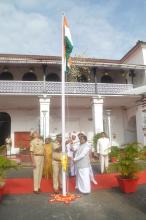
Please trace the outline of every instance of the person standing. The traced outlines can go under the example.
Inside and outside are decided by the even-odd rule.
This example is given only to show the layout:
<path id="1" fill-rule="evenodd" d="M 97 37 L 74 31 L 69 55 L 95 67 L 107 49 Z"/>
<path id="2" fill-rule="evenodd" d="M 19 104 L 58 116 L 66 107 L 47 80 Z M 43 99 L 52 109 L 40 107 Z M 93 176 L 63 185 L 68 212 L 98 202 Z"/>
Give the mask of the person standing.
<path id="1" fill-rule="evenodd" d="M 80 143 L 76 152 L 75 156 L 74 161 L 76 164 L 77 169 L 76 176 L 76 187 L 81 193 L 86 194 L 91 192 L 90 174 L 90 155 L 89 157 L 90 148 L 87 142 L 87 136 L 83 135 L 81 136 L 80 137 Z"/>
<path id="2" fill-rule="evenodd" d="M 33 175 L 34 189 L 34 193 L 38 194 L 40 192 L 40 188 L 42 176 L 44 160 L 44 146 L 43 141 L 40 137 L 39 133 L 36 130 L 32 135 L 32 139 L 30 143 L 30 148 L 31 156 L 33 167 Z"/>
<path id="3" fill-rule="evenodd" d="M 87 142 L 88 145 L 90 150 L 89 150 L 90 164 L 90 179 L 93 184 L 96 185 L 98 184 L 94 176 L 94 175 L 91 163 L 92 153 L 92 149 L 91 145 Z M 85 134 L 83 131 L 79 133 L 78 132 L 78 137 L 80 141 L 80 137 L 84 136 Z"/>
<path id="4" fill-rule="evenodd" d="M 108 155 L 110 152 L 110 147 L 111 149 L 110 142 L 110 141 L 105 132 L 102 132 L 101 135 L 102 136 L 98 139 L 97 144 L 97 154 L 101 155 L 100 156 L 100 165 L 101 173 L 104 173 L 108 167 L 109 162 L 109 158 Z"/>
<path id="5" fill-rule="evenodd" d="M 11 153 L 12 141 L 10 137 L 7 137 L 5 140 L 6 149 L 7 153 L 7 155 L 11 155 Z"/>
<path id="6" fill-rule="evenodd" d="M 61 135 L 57 135 L 56 137 L 56 141 L 53 143 L 52 148 L 52 160 L 53 176 L 53 187 L 54 193 L 59 193 L 59 188 L 62 188 L 62 168 L 61 163 L 62 147 L 62 139 Z"/>
<path id="7" fill-rule="evenodd" d="M 51 177 L 52 177 L 52 147 L 51 138 L 49 137 L 45 139 L 44 152 L 44 162 L 43 173 L 43 177 L 45 177 L 47 179 Z"/>
<path id="8" fill-rule="evenodd" d="M 78 138 L 76 133 L 74 132 L 72 132 L 71 135 L 68 140 L 66 146 L 67 153 L 69 160 L 69 175 L 71 176 L 75 176 L 76 174 L 76 169 L 75 165 L 73 161 L 73 159 L 75 155 L 75 153 L 78 147 Z"/>

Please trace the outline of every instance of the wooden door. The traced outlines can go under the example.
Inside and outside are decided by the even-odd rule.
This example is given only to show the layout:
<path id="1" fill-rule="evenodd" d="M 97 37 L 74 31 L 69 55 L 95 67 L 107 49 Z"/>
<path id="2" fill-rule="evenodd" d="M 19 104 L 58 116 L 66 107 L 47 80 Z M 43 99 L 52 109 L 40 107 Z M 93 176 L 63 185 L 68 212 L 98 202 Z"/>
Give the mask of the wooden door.
<path id="1" fill-rule="evenodd" d="M 20 132 L 16 132 L 15 131 L 14 136 L 15 146 L 14 144 L 15 147 L 24 148 L 29 148 L 30 138 L 30 132 L 27 132 L 24 131 Z"/>

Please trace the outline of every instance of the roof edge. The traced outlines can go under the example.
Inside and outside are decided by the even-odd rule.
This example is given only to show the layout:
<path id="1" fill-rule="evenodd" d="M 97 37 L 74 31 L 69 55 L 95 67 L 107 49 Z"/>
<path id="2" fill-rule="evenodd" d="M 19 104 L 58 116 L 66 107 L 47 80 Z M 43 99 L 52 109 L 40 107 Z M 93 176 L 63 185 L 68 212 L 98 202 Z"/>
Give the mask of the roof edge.
<path id="1" fill-rule="evenodd" d="M 146 45 L 146 42 L 138 40 L 136 44 L 136 45 L 133 46 L 120 60 L 121 64 L 122 63 L 132 55 L 135 51 L 141 47 L 143 46 L 141 45 Z"/>

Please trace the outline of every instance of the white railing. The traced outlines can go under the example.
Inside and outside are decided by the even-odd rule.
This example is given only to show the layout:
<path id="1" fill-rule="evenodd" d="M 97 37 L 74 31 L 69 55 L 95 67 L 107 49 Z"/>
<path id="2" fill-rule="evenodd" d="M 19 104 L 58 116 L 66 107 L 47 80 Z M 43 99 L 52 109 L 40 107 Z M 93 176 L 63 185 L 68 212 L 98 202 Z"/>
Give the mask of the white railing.
<path id="1" fill-rule="evenodd" d="M 61 82 L 53 82 L 33 81 L 0 81 L 0 94 L 9 94 L 30 95 L 40 95 L 44 93 L 48 94 L 59 95 L 61 94 Z M 128 95 L 128 92 L 133 88 L 133 84 L 125 84 L 105 83 L 91 83 L 71 82 L 66 82 L 66 89 L 65 87 L 66 94 L 79 95 L 92 95 L 96 94 L 103 95 L 119 95 L 123 94 L 126 95 L 126 90 Z"/>

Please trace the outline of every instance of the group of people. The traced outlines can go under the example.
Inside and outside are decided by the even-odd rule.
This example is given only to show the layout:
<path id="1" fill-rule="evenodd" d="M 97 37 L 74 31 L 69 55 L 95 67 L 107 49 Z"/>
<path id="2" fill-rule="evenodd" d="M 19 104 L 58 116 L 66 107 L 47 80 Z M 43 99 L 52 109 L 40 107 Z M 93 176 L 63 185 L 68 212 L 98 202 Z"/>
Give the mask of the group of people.
<path id="1" fill-rule="evenodd" d="M 46 178 L 53 177 L 53 188 L 55 193 L 59 193 L 59 191 L 62 187 L 62 167 L 61 163 L 62 151 L 62 138 L 60 134 L 57 135 L 55 141 L 52 141 L 50 137 L 46 138 L 44 145 L 43 141 L 38 132 L 35 131 L 31 136 L 30 147 L 33 169 L 34 193 L 38 194 L 40 191 L 40 187 L 42 176 Z M 87 140 L 87 137 L 84 132 L 78 133 L 72 132 L 66 141 L 66 152 L 68 159 L 68 176 L 76 176 L 76 184 L 75 189 L 82 193 L 87 194 L 91 192 L 91 182 L 98 184 L 95 179 L 94 176 L 91 164 L 91 147 Z M 101 173 L 103 173 L 104 169 L 108 167 L 108 156 L 110 145 L 109 139 L 108 139 L 103 131 L 100 138 L 97 143 L 97 152 L 100 156 L 101 166 Z"/>

